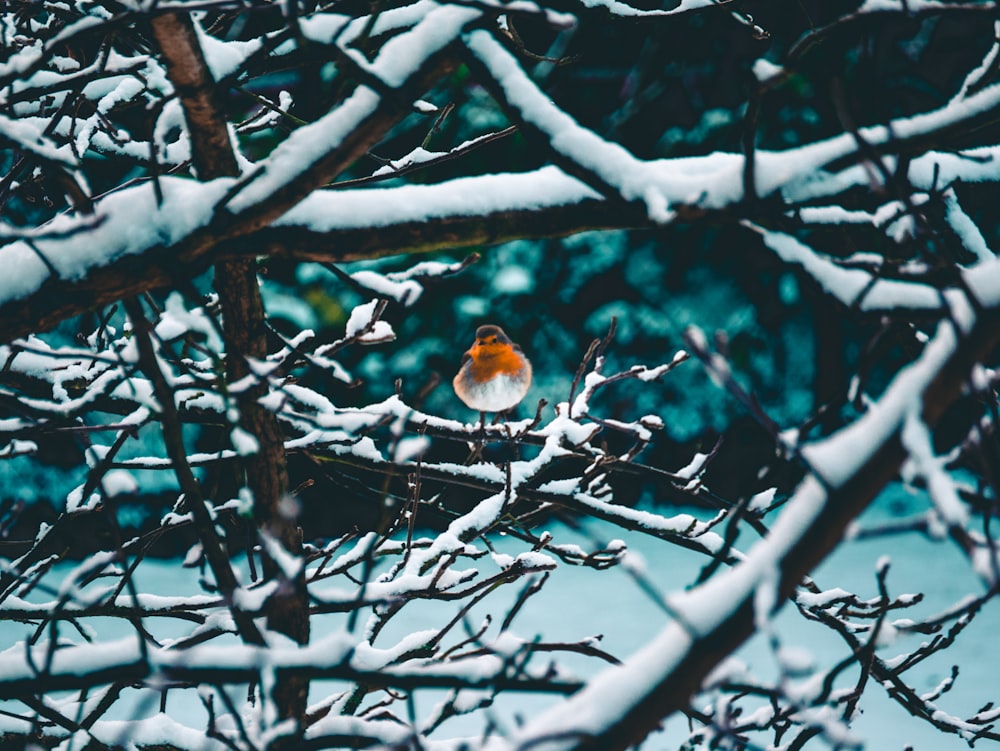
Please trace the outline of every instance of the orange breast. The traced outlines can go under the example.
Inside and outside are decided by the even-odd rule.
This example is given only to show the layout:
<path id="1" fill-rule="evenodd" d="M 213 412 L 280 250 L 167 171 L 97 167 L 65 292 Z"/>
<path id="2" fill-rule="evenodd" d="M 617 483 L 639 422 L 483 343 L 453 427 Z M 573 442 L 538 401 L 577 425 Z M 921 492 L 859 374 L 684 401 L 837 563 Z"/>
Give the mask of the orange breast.
<path id="1" fill-rule="evenodd" d="M 523 357 L 511 347 L 502 345 L 475 345 L 470 351 L 472 358 L 469 369 L 470 374 L 475 382 L 483 383 L 501 374 L 516 375 L 520 372 L 523 366 Z"/>

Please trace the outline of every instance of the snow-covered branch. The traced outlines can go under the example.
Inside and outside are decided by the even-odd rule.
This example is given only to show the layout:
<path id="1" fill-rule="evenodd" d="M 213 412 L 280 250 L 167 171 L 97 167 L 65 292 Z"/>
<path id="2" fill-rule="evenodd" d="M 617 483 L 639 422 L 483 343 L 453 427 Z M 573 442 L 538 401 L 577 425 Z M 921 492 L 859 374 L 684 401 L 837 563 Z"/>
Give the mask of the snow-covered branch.
<path id="1" fill-rule="evenodd" d="M 728 748 L 860 747 L 861 714 L 876 693 L 932 732 L 995 741 L 998 710 L 964 694 L 963 641 L 977 639 L 1000 581 L 996 533 L 1000 291 L 995 195 L 1000 176 L 1000 47 L 995 2 L 869 0 L 845 13 L 813 0 L 760 8 L 757 19 L 722 0 L 674 0 L 660 8 L 621 0 L 402 0 L 389 6 L 212 0 L 117 4 L 39 0 L 0 7 L 0 524 L 0 745 L 252 750 L 265 748 L 620 749 L 644 743 Z M 924 586 L 897 590 L 898 563 L 885 554 L 856 581 L 841 563 L 813 571 L 842 547 L 883 540 L 888 553 L 904 538 L 942 546 L 960 572 L 936 599 Z M 517 399 L 496 417 L 462 408 L 469 382 L 491 394 L 517 384 Z M 796 646 L 785 616 L 831 637 L 829 656 Z M 465 261 L 387 257 L 460 248 Z"/>
<path id="2" fill-rule="evenodd" d="M 671 600 L 676 617 L 656 638 L 618 668 L 610 668 L 564 704 L 537 717 L 517 734 L 511 748 L 526 744 L 543 748 L 625 748 L 645 737 L 668 712 L 682 710 L 716 662 L 749 636 L 761 619 L 766 619 L 799 582 L 836 544 L 848 525 L 896 472 L 904 459 L 903 430 L 909 412 L 916 407 L 925 421 L 932 426 L 961 391 L 975 364 L 1000 341 L 1000 298 L 994 295 L 987 310 L 976 316 L 968 307 L 963 310 L 960 329 L 950 321 L 942 322 L 921 358 L 902 370 L 879 401 L 858 421 L 823 440 L 801 447 L 813 470 L 796 490 L 765 540 L 756 544 L 736 567 Z"/>

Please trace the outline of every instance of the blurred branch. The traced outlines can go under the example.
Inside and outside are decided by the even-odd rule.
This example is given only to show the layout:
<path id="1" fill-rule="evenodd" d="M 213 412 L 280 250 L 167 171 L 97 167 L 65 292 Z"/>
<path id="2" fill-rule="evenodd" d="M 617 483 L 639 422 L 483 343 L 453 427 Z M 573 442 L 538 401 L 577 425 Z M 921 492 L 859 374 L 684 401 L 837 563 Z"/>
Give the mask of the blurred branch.
<path id="1" fill-rule="evenodd" d="M 812 477 L 800 485 L 778 522 L 796 515 L 796 505 L 811 508 L 805 518 L 791 521 L 795 531 L 772 529 L 773 551 L 763 544 L 756 549 L 759 556 L 774 556 L 776 592 L 771 607 L 776 608 L 840 540 L 845 528 L 894 476 L 906 456 L 901 440 L 903 417 L 901 405 L 888 397 L 878 439 L 871 442 L 870 450 L 854 457 L 848 474 L 842 474 L 824 490 Z M 755 599 L 757 586 L 768 586 L 751 579 L 755 583 L 739 595 L 729 589 L 730 601 L 711 616 L 709 625 L 696 632 L 666 630 L 665 635 L 690 639 L 690 644 L 656 676 L 643 679 L 643 688 L 595 733 L 583 740 L 562 743 L 559 747 L 579 750 L 624 749 L 642 740 L 668 716 L 685 708 L 711 669 L 756 631 Z M 904 370 L 893 385 L 920 400 L 922 418 L 932 427 L 950 404 L 962 393 L 972 368 L 1000 342 L 1000 306 L 995 305 L 978 316 L 967 332 L 956 332 L 950 323 L 942 323 L 937 346 L 928 345 L 924 359 L 913 366 L 912 376 Z M 554 732 L 543 713 L 519 735 L 526 744 Z M 747 561 L 733 569 L 731 578 L 723 575 L 704 583 L 701 588 L 722 586 L 728 578 L 740 579 L 751 564 Z M 834 444 L 850 442 L 858 428 L 857 423 L 823 441 L 827 450 Z M 587 701 L 600 694 L 600 678 L 587 694 Z M 631 660 L 627 665 L 648 674 L 648 665 L 635 666 Z M 814 464 L 819 449 L 808 451 Z"/>
<path id="2" fill-rule="evenodd" d="M 126 300 L 124 304 L 132 323 L 139 352 L 139 364 L 153 385 L 153 392 L 159 404 L 164 442 L 175 473 L 185 497 L 185 505 L 192 513 L 204 551 L 221 592 L 228 603 L 242 638 L 249 644 L 264 645 L 264 639 L 254 622 L 232 599 L 239 587 L 224 548 L 215 531 L 214 523 L 207 509 L 198 483 L 189 464 L 172 391 L 161 370 L 151 340 L 151 327 L 137 300 Z"/>

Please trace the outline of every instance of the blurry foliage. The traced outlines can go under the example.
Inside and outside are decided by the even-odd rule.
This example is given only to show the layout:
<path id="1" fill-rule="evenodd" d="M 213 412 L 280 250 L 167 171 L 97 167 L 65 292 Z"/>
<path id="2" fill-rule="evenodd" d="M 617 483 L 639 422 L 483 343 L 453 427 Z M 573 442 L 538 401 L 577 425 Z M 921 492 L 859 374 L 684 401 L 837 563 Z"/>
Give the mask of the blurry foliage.
<path id="1" fill-rule="evenodd" d="M 831 406 L 825 428 L 833 427 L 846 404 L 847 379 L 878 325 L 829 315 L 831 305 L 813 283 L 780 266 L 746 231 L 728 224 L 689 223 L 658 231 L 589 233 L 565 239 L 523 240 L 491 249 L 461 275 L 431 282 L 422 298 L 408 310 L 391 303 L 385 316 L 398 333 L 394 344 L 363 351 L 353 347 L 344 364 L 363 382 L 353 389 L 332 381 L 324 386 L 335 403 L 359 405 L 391 395 L 397 378 L 409 400 L 429 387 L 424 406 L 432 412 L 467 419 L 475 417 L 453 395 L 449 384 L 478 324 L 498 322 L 523 346 L 535 365 L 535 384 L 519 412 L 527 416 L 542 397 L 551 404 L 566 399 L 574 372 L 591 339 L 603 335 L 614 317 L 618 327 L 612 367 L 661 362 L 683 346 L 679 335 L 689 323 L 721 334 L 737 375 L 781 426 L 797 425 L 823 405 Z M 541 22 L 519 18 L 516 29 L 527 50 L 541 57 L 533 72 L 554 99 L 581 122 L 646 158 L 742 150 L 748 99 L 757 84 L 751 68 L 758 58 L 780 63 L 803 36 L 857 8 L 858 2 L 791 0 L 783 2 L 744 2 L 675 18 L 649 39 L 643 24 L 584 19 L 574 31 L 555 31 Z M 978 63 L 994 36 L 989 14 L 943 14 L 925 17 L 874 14 L 834 31 L 799 57 L 793 75 L 762 97 L 756 140 L 758 149 L 783 149 L 844 131 L 833 92 L 839 86 L 852 119 L 862 125 L 942 105 L 963 75 Z M 667 428 L 647 451 L 648 461 L 670 469 L 686 461 L 692 447 L 710 447 L 720 433 L 728 438 L 708 481 L 745 491 L 758 487 L 757 472 L 774 458 L 743 409 L 708 380 L 692 360 L 654 389 L 620 385 L 600 395 L 608 416 L 653 412 L 663 417 Z M 344 178 L 365 176 L 385 160 L 399 158 L 420 145 L 441 151 L 508 124 L 502 111 L 461 65 L 426 100 L 455 108 L 447 117 L 413 113 Z M 266 304 L 278 330 L 314 328 L 321 337 L 336 338 L 361 294 L 318 265 L 296 265 L 271 259 L 262 266 Z M 342 94 L 322 50 L 305 49 L 286 71 L 255 80 L 255 93 L 276 100 L 284 90 L 292 96 L 291 116 L 309 122 Z M 518 133 L 455 160 L 407 175 L 407 182 L 433 182 L 465 175 L 538 167 L 545 157 Z M 864 250 L 906 256 L 909 252 L 873 228 L 866 248 L 857 246 L 857 233 L 833 227 L 814 231 L 808 241 L 824 251 L 844 256 Z M 996 235 L 995 187 L 967 197 L 958 185 L 961 202 L 989 238 Z M 48 477 L 22 477 L 29 496 L 61 498 L 65 481 L 56 459 Z M 243 16 L 227 31 L 232 39 L 251 39 L 281 19 L 260 11 Z M 22 222 L 54 208 L 30 204 L 31 191 L 23 191 L 3 207 L 13 222 Z M 241 146 L 255 159 L 268 153 L 277 139 L 264 131 L 242 137 Z M 248 117 L 259 105 L 249 91 L 230 89 L 227 107 Z M 343 268 L 405 269 L 416 259 L 396 257 Z M 128 129 L 150 128 L 150 114 L 133 107 L 118 126 Z M 759 39 L 731 13 L 750 15 L 769 35 Z M 121 162 L 107 160 L 108 186 L 122 182 Z M 18 476 L 25 464 L 16 459 L 0 465 L 7 477 Z M 911 356 L 902 350 L 885 361 L 894 367 Z M 82 61 L 98 53 L 96 49 L 77 49 L 74 54 Z M 889 331 L 878 345 L 891 350 L 896 339 Z"/>

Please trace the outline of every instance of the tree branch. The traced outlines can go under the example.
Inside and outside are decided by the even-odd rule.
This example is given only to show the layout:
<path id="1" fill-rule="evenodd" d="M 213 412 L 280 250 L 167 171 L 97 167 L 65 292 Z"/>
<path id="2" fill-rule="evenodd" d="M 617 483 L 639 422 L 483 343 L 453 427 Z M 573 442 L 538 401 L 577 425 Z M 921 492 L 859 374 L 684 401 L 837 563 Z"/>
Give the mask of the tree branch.
<path id="1" fill-rule="evenodd" d="M 710 671 L 755 632 L 757 588 L 771 586 L 765 580 L 770 566 L 776 566 L 775 609 L 781 606 L 806 575 L 840 543 L 847 525 L 871 502 L 888 481 L 894 477 L 906 455 L 901 442 L 903 397 L 896 393 L 874 423 L 862 429 L 865 418 L 825 440 L 825 451 L 857 455 L 858 429 L 876 430 L 883 436 L 868 454 L 856 458 L 849 475 L 829 484 L 828 492 L 810 476 L 801 484 L 767 539 L 751 551 L 746 562 L 689 592 L 693 608 L 704 591 L 711 609 L 687 616 L 706 623 L 698 629 L 674 622 L 654 641 L 626 662 L 626 667 L 648 676 L 652 659 L 665 663 L 663 671 L 647 683 L 636 673 L 632 677 L 646 685 L 632 687 L 639 696 L 624 703 L 605 694 L 623 679 L 610 673 L 597 678 L 574 698 L 554 712 L 555 722 L 543 713 L 519 735 L 524 745 L 547 749 L 570 749 L 574 751 L 623 750 L 640 742 L 669 715 L 686 708 Z M 938 336 L 943 338 L 928 345 L 922 370 L 908 377 L 905 369 L 890 390 L 920 395 L 923 420 L 932 427 L 947 408 L 962 392 L 972 369 L 1000 342 L 1000 310 L 995 306 L 979 314 L 967 335 L 955 334 L 950 322 L 942 322 Z M 558 734 L 558 720 L 594 711 L 605 698 L 607 721 L 593 720 L 599 727 L 593 733 L 584 733 L 577 724 L 574 736 Z M 951 338 L 951 353 L 938 364 L 934 362 Z M 667 647 L 668 640 L 683 648 Z M 780 529 L 784 520 L 790 528 Z"/>

